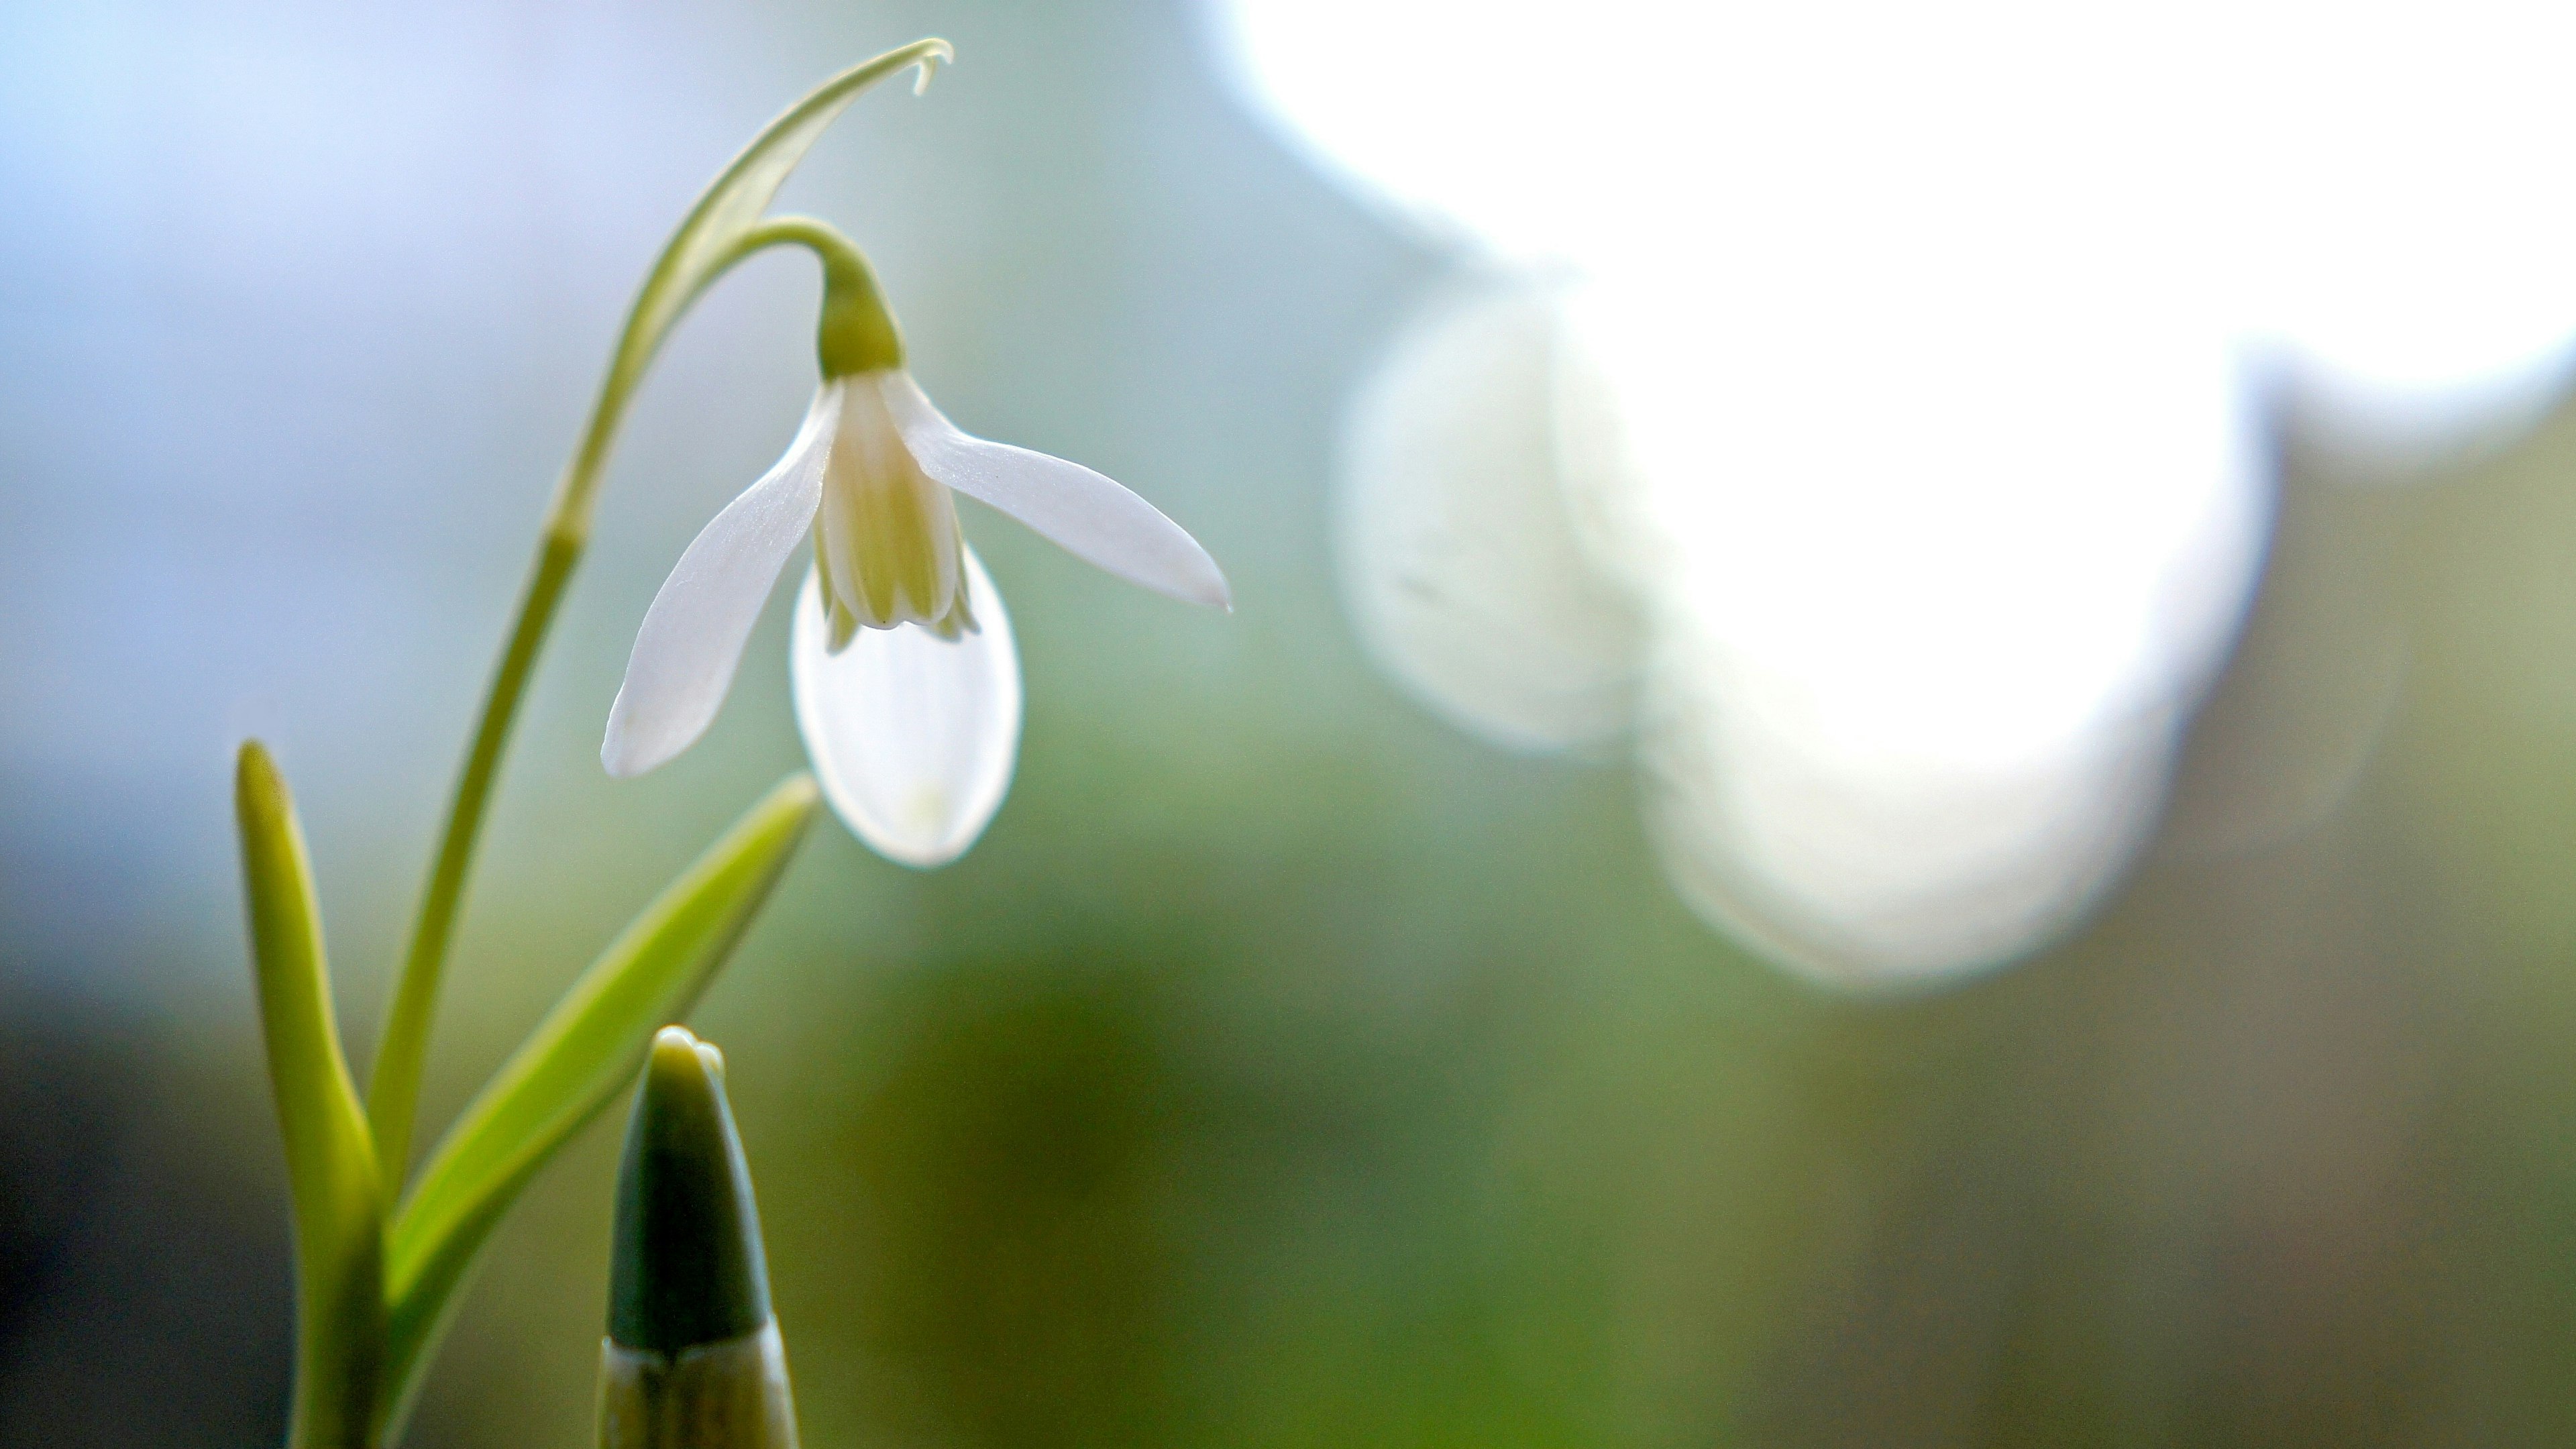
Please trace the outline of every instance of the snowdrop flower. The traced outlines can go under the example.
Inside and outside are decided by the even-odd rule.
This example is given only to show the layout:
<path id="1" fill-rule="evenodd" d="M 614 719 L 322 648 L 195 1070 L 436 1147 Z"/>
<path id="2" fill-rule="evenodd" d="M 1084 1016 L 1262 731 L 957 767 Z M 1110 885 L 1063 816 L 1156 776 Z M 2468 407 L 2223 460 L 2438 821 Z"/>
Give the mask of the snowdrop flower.
<path id="1" fill-rule="evenodd" d="M 1072 462 L 966 435 L 932 404 L 906 370 L 900 336 L 860 252 L 827 225 L 795 217 L 766 223 L 746 245 L 804 244 L 824 262 L 825 288 L 819 344 L 822 378 L 803 425 L 781 459 L 713 519 L 686 550 L 646 613 L 607 726 L 601 761 L 613 777 L 637 776 L 673 758 L 702 735 L 720 708 L 746 641 L 779 574 L 810 534 L 813 562 L 796 607 L 790 659 L 798 725 L 827 798 L 852 831 L 889 859 L 924 868 L 952 861 L 972 844 L 998 807 L 1014 767 L 1023 700 L 1010 626 L 997 590 L 964 540 L 952 494 L 981 499 L 1103 570 L 1188 602 L 1230 608 L 1229 588 L 1216 564 L 1184 530 L 1121 484 Z"/>

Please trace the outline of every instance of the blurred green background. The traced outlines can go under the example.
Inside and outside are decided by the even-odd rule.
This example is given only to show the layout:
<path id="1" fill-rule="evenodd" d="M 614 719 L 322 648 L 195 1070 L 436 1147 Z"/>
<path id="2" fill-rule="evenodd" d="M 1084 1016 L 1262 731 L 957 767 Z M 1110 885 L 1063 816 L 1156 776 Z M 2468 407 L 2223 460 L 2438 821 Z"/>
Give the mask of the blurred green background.
<path id="1" fill-rule="evenodd" d="M 2094 924 L 2039 958 L 1935 998 L 1861 1004 L 1801 987 L 1692 920 L 1660 883 L 1621 768 L 1505 757 L 1429 721 L 1368 671 L 1334 604 L 1324 518 L 1341 400 L 1414 304 L 1466 264 L 1347 201 L 1243 115 L 1183 2 L 338 7 L 167 2 L 0 9 L 0 900 L 0 1445 L 271 1443 L 283 1422 L 290 1337 L 287 1220 L 242 954 L 225 782 L 239 736 L 270 739 L 303 797 L 352 1041 L 370 1040 L 443 796 L 552 482 L 634 283 L 694 190 L 768 115 L 833 68 L 922 34 L 946 34 L 961 60 L 923 99 L 872 95 L 826 141 L 784 200 L 838 221 L 877 258 L 926 385 L 964 427 L 1095 464 L 1165 507 L 1228 566 L 1239 609 L 1217 618 L 1120 586 L 979 509 L 966 520 L 1019 626 L 1030 703 L 1021 773 L 988 838 L 957 867 L 915 875 L 823 826 L 694 1024 L 728 1051 L 809 1442 L 827 1445 L 2561 1444 L 2576 1436 L 2576 715 L 2576 418 L 2438 480 L 2362 490 L 2287 456 L 2273 559 L 2244 645 L 2195 735 L 2169 830 Z M 442 1122 L 628 913 L 800 755 L 786 707 L 783 608 L 775 608 L 709 741 L 640 783 L 601 775 L 597 737 L 644 603 L 703 518 L 775 457 L 807 401 L 812 277 L 776 258 L 731 279 L 681 332 L 640 404 L 499 798 L 433 1055 L 429 1111 Z M 490 1255 L 411 1435 L 414 1445 L 583 1444 L 603 1305 L 613 1123 L 593 1130 L 532 1193 Z"/>

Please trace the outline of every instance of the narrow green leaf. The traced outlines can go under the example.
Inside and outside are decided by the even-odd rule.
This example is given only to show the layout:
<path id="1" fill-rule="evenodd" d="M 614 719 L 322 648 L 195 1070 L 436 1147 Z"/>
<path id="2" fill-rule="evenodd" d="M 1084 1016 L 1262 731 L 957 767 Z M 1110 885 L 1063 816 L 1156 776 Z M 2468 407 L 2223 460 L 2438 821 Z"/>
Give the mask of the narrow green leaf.
<path id="1" fill-rule="evenodd" d="M 305 843 L 286 785 L 263 746 L 245 742 L 238 759 L 236 797 L 256 983 L 271 1080 L 290 1179 L 298 1282 L 298 1359 L 289 1444 L 297 1449 L 370 1445 L 387 1343 L 384 1291 L 384 1203 L 371 1137 L 339 1044 L 326 969 L 322 929 Z"/>
<path id="2" fill-rule="evenodd" d="M 779 878 L 816 807 L 818 795 L 811 777 L 799 774 L 775 789 L 652 903 L 587 970 L 472 1103 L 429 1161 L 389 1235 L 386 1286 L 389 1313 L 388 1426 L 398 1433 L 434 1344 L 481 1247 L 521 1190 L 575 1132 L 635 1078 L 656 1029 L 685 1014 L 714 977 Z"/>

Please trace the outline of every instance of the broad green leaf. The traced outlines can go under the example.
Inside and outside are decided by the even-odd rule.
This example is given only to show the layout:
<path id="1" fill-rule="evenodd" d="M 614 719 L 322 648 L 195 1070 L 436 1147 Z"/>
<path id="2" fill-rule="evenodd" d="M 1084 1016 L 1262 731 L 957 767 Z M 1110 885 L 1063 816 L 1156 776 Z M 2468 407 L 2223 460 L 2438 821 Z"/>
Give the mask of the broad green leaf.
<path id="1" fill-rule="evenodd" d="M 272 1085 L 290 1180 L 298 1283 L 298 1356 L 289 1445 L 301 1449 L 370 1444 L 387 1342 L 384 1290 L 384 1203 L 371 1137 L 339 1044 L 327 975 L 322 930 L 305 843 L 286 785 L 264 747 L 245 742 L 238 759 L 236 798 L 256 984 Z"/>
<path id="2" fill-rule="evenodd" d="M 822 84 L 766 126 L 708 187 L 671 239 L 644 282 L 614 354 L 589 433 L 567 476 L 557 511 L 563 525 L 577 533 L 586 531 L 589 503 L 620 414 L 668 332 L 699 294 L 745 255 L 740 244 L 756 228 L 780 187 L 831 123 L 866 89 L 888 77 L 919 66 L 917 90 L 926 86 L 937 65 L 954 59 L 949 43 L 933 38 L 914 42 L 854 66 Z"/>
<path id="3" fill-rule="evenodd" d="M 778 787 L 664 891 L 594 962 L 471 1104 L 428 1163 L 392 1228 L 387 1251 L 386 1298 L 389 1308 L 388 1425 L 398 1433 L 434 1344 L 484 1242 L 523 1188 L 554 1153 L 615 1095 L 633 1083 L 655 1030 L 685 1014 L 714 977 L 777 881 L 816 808 L 818 793 L 810 777 L 799 774 Z"/>

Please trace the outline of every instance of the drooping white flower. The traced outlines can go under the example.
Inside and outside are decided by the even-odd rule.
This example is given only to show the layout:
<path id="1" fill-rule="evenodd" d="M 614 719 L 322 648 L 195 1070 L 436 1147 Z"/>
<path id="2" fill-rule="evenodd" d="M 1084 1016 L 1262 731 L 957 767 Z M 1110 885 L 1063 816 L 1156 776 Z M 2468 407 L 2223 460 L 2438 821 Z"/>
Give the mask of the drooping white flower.
<path id="1" fill-rule="evenodd" d="M 1009 623 L 997 591 L 963 540 L 950 490 L 987 502 L 1103 570 L 1184 601 L 1230 608 L 1229 588 L 1216 564 L 1184 530 L 1125 487 L 1080 464 L 966 435 L 939 412 L 900 365 L 826 376 L 799 433 L 776 465 L 717 515 L 686 550 L 646 613 L 606 729 L 601 761 L 613 777 L 653 770 L 692 744 L 714 719 L 774 580 L 810 535 L 815 562 L 799 598 L 791 656 L 798 724 L 827 798 L 849 827 L 882 855 L 916 867 L 943 864 L 967 850 L 998 807 L 1015 762 L 1023 700 Z"/>

